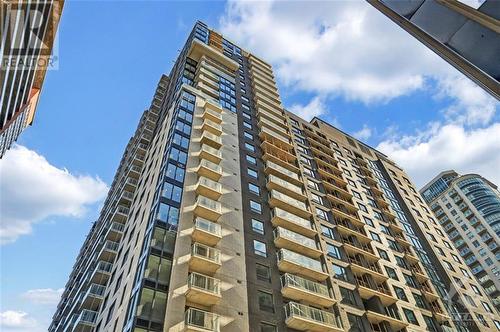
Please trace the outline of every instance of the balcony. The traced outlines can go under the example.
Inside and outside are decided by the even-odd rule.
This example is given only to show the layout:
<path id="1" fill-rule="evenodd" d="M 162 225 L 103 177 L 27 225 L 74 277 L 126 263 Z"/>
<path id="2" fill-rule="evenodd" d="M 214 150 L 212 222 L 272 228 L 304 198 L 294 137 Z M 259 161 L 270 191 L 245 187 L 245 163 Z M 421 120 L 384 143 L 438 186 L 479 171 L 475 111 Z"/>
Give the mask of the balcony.
<path id="1" fill-rule="evenodd" d="M 344 249 L 348 255 L 352 256 L 356 256 L 358 254 L 362 255 L 367 261 L 372 262 L 377 262 L 380 258 L 376 255 L 375 255 L 373 250 L 370 244 L 364 244 L 358 241 L 356 237 L 350 236 L 346 237 L 341 235 L 340 237 L 343 244 Z"/>
<path id="2" fill-rule="evenodd" d="M 278 252 L 278 267 L 280 271 L 294 274 L 309 278 L 316 280 L 323 281 L 329 277 L 328 273 L 324 272 L 322 264 L 319 260 L 316 260 L 311 258 L 286 249 L 280 249 Z"/>
<path id="3" fill-rule="evenodd" d="M 363 244 L 367 244 L 371 242 L 371 238 L 368 237 L 363 227 L 356 226 L 351 222 L 347 221 L 347 220 L 334 217 L 335 224 L 338 231 L 341 235 L 345 235 L 347 237 L 352 236 L 356 237 L 359 242 Z"/>
<path id="4" fill-rule="evenodd" d="M 268 180 L 266 186 L 270 191 L 274 189 L 279 191 L 289 196 L 301 201 L 306 201 L 307 199 L 303 192 L 301 187 L 297 186 L 286 181 L 270 173 L 267 178 Z"/>
<path id="5" fill-rule="evenodd" d="M 110 263 L 105 261 L 98 261 L 96 266 L 90 278 L 90 283 L 95 283 L 106 284 L 110 277 L 113 264 Z"/>
<path id="6" fill-rule="evenodd" d="M 109 262 L 113 262 L 118 250 L 119 244 L 119 243 L 107 240 L 104 244 L 102 248 L 97 257 L 98 260 L 101 260 Z"/>
<path id="7" fill-rule="evenodd" d="M 108 228 L 106 232 L 105 238 L 106 240 L 110 240 L 114 242 L 119 242 L 121 239 L 125 226 L 124 224 L 115 222 L 112 222 L 110 226 Z"/>
<path id="8" fill-rule="evenodd" d="M 204 196 L 214 200 L 218 200 L 221 197 L 222 193 L 222 185 L 219 183 L 208 178 L 204 177 L 200 177 L 196 185 L 196 190 L 195 190 L 198 195 Z"/>
<path id="9" fill-rule="evenodd" d="M 298 185 L 302 185 L 302 181 L 299 178 L 298 174 L 282 166 L 270 161 L 266 162 L 265 172 L 267 175 L 272 174 L 284 179 L 291 183 Z"/>
<path id="10" fill-rule="evenodd" d="M 267 141 L 286 151 L 290 153 L 291 149 L 293 149 L 293 146 L 290 140 L 288 133 L 282 129 L 278 127 L 275 123 L 271 123 L 263 118 L 259 123 L 261 126 L 259 136 L 263 141 Z"/>
<path id="11" fill-rule="evenodd" d="M 219 332 L 220 330 L 219 315 L 206 311 L 193 308 L 189 308 L 185 314 L 185 332 L 206 332 L 208 331 L 213 332 Z"/>
<path id="12" fill-rule="evenodd" d="M 279 208 L 274 208 L 272 211 L 272 217 L 271 221 L 274 227 L 280 226 L 290 230 L 308 237 L 312 237 L 317 233 L 312 224 L 310 220 L 302 218 Z"/>
<path id="13" fill-rule="evenodd" d="M 118 205 L 115 210 L 111 218 L 111 221 L 121 223 L 125 223 L 128 217 L 129 212 L 129 208 L 128 208 L 124 206 Z"/>
<path id="14" fill-rule="evenodd" d="M 285 119 L 282 114 L 278 115 L 276 113 L 272 113 L 268 111 L 261 109 L 259 109 L 256 114 L 259 119 L 262 118 L 264 118 L 268 120 L 269 121 L 273 122 L 277 125 L 281 126 L 285 125 Z"/>
<path id="15" fill-rule="evenodd" d="M 134 193 L 132 192 L 126 191 L 122 191 L 119 197 L 118 204 L 124 204 L 128 206 L 130 206 L 132 202 L 134 195 Z"/>
<path id="16" fill-rule="evenodd" d="M 203 176 L 215 181 L 219 181 L 223 173 L 222 168 L 221 166 L 208 160 L 204 159 L 202 159 L 199 165 L 196 170 L 198 176 Z"/>
<path id="17" fill-rule="evenodd" d="M 213 110 L 205 106 L 205 110 L 202 115 L 202 117 L 204 120 L 208 120 L 218 124 L 221 124 L 222 122 L 222 117 L 220 113 Z M 211 102 L 207 102 L 207 104 L 212 104 Z"/>
<path id="18" fill-rule="evenodd" d="M 82 310 L 75 322 L 73 331 L 79 332 L 88 331 L 89 331 L 96 327 L 96 324 L 98 313 L 97 311 L 93 311 L 84 309 L 85 310 Z"/>
<path id="19" fill-rule="evenodd" d="M 286 273 L 281 278 L 281 292 L 284 297 L 297 301 L 302 301 L 304 300 L 308 302 L 317 304 L 326 307 L 332 306 L 336 301 L 332 297 L 327 286 L 298 276 Z"/>
<path id="20" fill-rule="evenodd" d="M 210 132 L 215 135 L 220 136 L 222 133 L 223 132 L 222 127 L 220 124 L 210 120 L 205 119 L 202 124 L 200 129 L 203 131 L 207 131 Z"/>
<path id="21" fill-rule="evenodd" d="M 193 241 L 201 243 L 210 246 L 215 246 L 219 242 L 222 237 L 221 225 L 207 220 L 199 217 L 195 219 L 193 232 L 192 237 Z"/>
<path id="22" fill-rule="evenodd" d="M 207 246 L 203 244 L 195 242 L 192 246 L 191 255 L 189 262 L 190 269 L 197 272 L 208 274 L 212 274 L 216 272 L 221 266 L 221 256 L 220 250 L 212 247 Z"/>
<path id="23" fill-rule="evenodd" d="M 356 256 L 349 256 L 347 257 L 350 264 L 351 271 L 357 276 L 370 275 L 376 283 L 381 283 L 385 281 L 389 278 L 383 274 L 379 266 L 375 263 L 370 264 L 358 255 Z"/>
<path id="24" fill-rule="evenodd" d="M 284 248 L 296 251 L 300 253 L 310 257 L 317 258 L 322 255 L 322 251 L 319 249 L 315 240 L 300 234 L 296 233 L 285 228 L 278 227 L 273 230 L 274 238 L 274 243 L 277 248 Z"/>
<path id="25" fill-rule="evenodd" d="M 311 217 L 311 213 L 308 209 L 306 204 L 289 196 L 279 192 L 275 190 L 271 190 L 269 196 L 269 204 L 271 208 L 277 207 L 285 210 L 290 212 L 303 218 L 307 218 Z"/>
<path id="26" fill-rule="evenodd" d="M 447 315 L 445 311 L 443 310 L 441 305 L 437 302 L 439 301 L 429 302 L 431 309 L 429 310 L 431 310 L 434 316 L 438 322 L 443 322 L 448 321 L 452 318 L 451 317 Z"/>
<path id="27" fill-rule="evenodd" d="M 90 284 L 89 288 L 83 297 L 82 303 L 81 304 L 81 308 L 83 308 L 94 311 L 97 311 L 104 298 L 104 295 L 106 288 L 105 286 L 97 284 Z"/>
<path id="28" fill-rule="evenodd" d="M 440 296 L 435 292 L 427 281 L 423 283 L 421 283 L 421 287 L 420 290 L 423 296 L 430 302 L 434 301 L 440 298 Z"/>
<path id="29" fill-rule="evenodd" d="M 219 302 L 221 298 L 220 289 L 219 285 L 220 283 L 219 279 L 214 278 L 197 273 L 192 272 L 188 278 L 188 289 L 186 293 L 187 301 L 207 306 L 213 305 Z"/>
<path id="30" fill-rule="evenodd" d="M 335 317 L 332 313 L 312 307 L 294 302 L 290 302 L 285 305 L 285 324 L 289 328 L 301 331 L 323 332 L 328 331 L 337 332 L 344 331 L 342 327 L 338 326 Z"/>
<path id="31" fill-rule="evenodd" d="M 214 163 L 218 164 L 220 163 L 222 159 L 222 155 L 221 151 L 210 146 L 205 144 L 202 144 L 200 149 L 198 153 L 198 157 L 202 159 L 205 159 Z"/>
<path id="32" fill-rule="evenodd" d="M 358 287 L 358 291 L 362 299 L 367 300 L 375 296 L 379 298 L 381 302 L 384 306 L 388 306 L 395 303 L 398 299 L 393 296 L 390 291 L 384 283 L 377 284 L 376 282 L 371 281 L 367 278 L 361 277 L 356 276 L 356 283 Z"/>
<path id="33" fill-rule="evenodd" d="M 124 189 L 131 192 L 134 192 L 138 183 L 137 179 L 131 177 L 127 177 L 124 184 Z"/>
<path id="34" fill-rule="evenodd" d="M 408 323 L 404 322 L 397 316 L 396 315 L 392 316 L 388 314 L 382 314 L 371 310 L 367 310 L 366 313 L 367 318 L 371 324 L 379 324 L 382 322 L 387 322 L 390 326 L 393 331 L 397 331 L 401 330 L 405 328 L 409 325 Z"/>
<path id="35" fill-rule="evenodd" d="M 222 215 L 222 207 L 220 203 L 209 198 L 202 196 L 198 196 L 195 204 L 194 213 L 196 216 L 213 221 L 217 221 Z"/>
<path id="36" fill-rule="evenodd" d="M 216 149 L 220 149 L 222 145 L 222 138 L 210 132 L 206 131 L 204 131 L 201 136 L 200 141 L 201 144 L 210 146 Z"/>

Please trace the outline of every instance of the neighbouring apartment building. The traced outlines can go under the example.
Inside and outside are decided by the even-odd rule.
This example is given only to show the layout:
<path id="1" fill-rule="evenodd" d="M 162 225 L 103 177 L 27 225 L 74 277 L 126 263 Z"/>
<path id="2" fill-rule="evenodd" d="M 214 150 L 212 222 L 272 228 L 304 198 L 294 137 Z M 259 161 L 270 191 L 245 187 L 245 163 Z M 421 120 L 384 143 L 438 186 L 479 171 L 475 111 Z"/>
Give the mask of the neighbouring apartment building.
<path id="1" fill-rule="evenodd" d="M 54 65 L 55 58 L 51 57 L 54 41 L 65 0 L 2 0 L 0 6 L 0 52 L 1 56 L 0 73 L 0 159 L 11 146 L 26 127 L 32 124 L 46 73 L 47 69 Z"/>
<path id="2" fill-rule="evenodd" d="M 456 171 L 451 170 L 442 172 L 422 188 L 420 192 L 435 214 L 439 222 L 447 233 L 451 241 L 458 251 L 496 307 L 500 311 L 500 194 L 496 185 L 477 174 L 459 175 Z"/>
<path id="3" fill-rule="evenodd" d="M 174 331 L 382 331 L 497 331 L 500 327 L 500 317 L 485 294 L 475 294 L 470 286 L 480 287 L 405 173 L 385 156 L 317 118 L 307 123 L 282 107 L 271 66 L 256 56 L 242 49 L 202 23 L 197 21 L 169 76 L 162 77 L 150 108 L 144 113 L 134 137 L 130 140 L 99 218 L 93 225 L 78 256 L 49 331 L 120 331 L 133 332 Z M 466 288 L 457 287 L 454 278 L 461 278 Z M 464 299 L 471 297 L 475 306 Z"/>

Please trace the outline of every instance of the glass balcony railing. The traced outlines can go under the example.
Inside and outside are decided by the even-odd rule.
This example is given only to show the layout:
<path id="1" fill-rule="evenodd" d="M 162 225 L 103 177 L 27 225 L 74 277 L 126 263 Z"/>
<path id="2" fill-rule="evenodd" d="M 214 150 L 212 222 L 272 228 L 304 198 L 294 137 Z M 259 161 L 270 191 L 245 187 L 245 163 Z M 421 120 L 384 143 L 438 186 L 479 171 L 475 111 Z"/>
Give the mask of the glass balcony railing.
<path id="1" fill-rule="evenodd" d="M 220 150 L 217 149 L 206 144 L 202 144 L 200 150 L 199 155 L 200 153 L 200 157 L 208 160 L 212 162 L 219 163 L 222 158 L 222 154 Z"/>
<path id="2" fill-rule="evenodd" d="M 299 177 L 297 173 L 291 171 L 281 166 L 270 161 L 268 161 L 267 163 L 266 161 L 266 166 L 279 172 L 297 181 L 299 181 Z"/>
<path id="3" fill-rule="evenodd" d="M 282 237 L 291 241 L 298 243 L 298 245 L 307 247 L 315 250 L 317 249 L 317 245 L 315 240 L 302 235 L 281 227 L 276 227 L 273 232 L 275 239 Z"/>
<path id="4" fill-rule="evenodd" d="M 104 246 L 103 249 L 106 250 L 116 252 L 118 251 L 119 243 L 111 241 L 107 240 L 109 241 L 106 241 Z"/>
<path id="5" fill-rule="evenodd" d="M 300 195 L 303 195 L 303 191 L 302 191 L 301 187 L 295 185 L 272 174 L 271 173 L 268 177 L 268 181 L 276 184 L 287 189 L 288 190 Z"/>
<path id="6" fill-rule="evenodd" d="M 198 216 L 195 220 L 195 226 L 194 224 L 195 229 L 203 231 L 215 235 L 213 236 L 221 237 L 221 225 L 199 217 Z"/>
<path id="7" fill-rule="evenodd" d="M 222 185 L 219 183 L 215 181 L 209 179 L 205 177 L 200 177 L 197 184 L 211 189 L 212 190 L 217 192 L 220 193 L 222 192 Z"/>
<path id="8" fill-rule="evenodd" d="M 220 264 L 220 250 L 218 249 L 207 246 L 200 243 L 194 243 L 192 247 L 192 255 L 198 257 L 211 261 L 217 264 Z"/>
<path id="9" fill-rule="evenodd" d="M 286 249 L 280 249 L 278 252 L 278 262 L 283 261 L 288 261 L 293 263 L 312 270 L 323 272 L 323 270 L 321 262 L 317 260 L 308 257 Z"/>
<path id="10" fill-rule="evenodd" d="M 325 297 L 331 298 L 330 294 L 328 290 L 328 287 L 322 284 L 294 275 L 286 273 L 281 277 L 281 284 L 282 288 L 287 287 L 291 287 L 299 289 L 307 292 L 316 294 L 320 296 Z"/>
<path id="11" fill-rule="evenodd" d="M 217 148 L 221 146 L 222 145 L 222 141 L 221 137 L 214 134 L 210 132 L 206 131 L 204 131 L 201 136 L 201 141 L 203 144 L 207 144 Z"/>
<path id="12" fill-rule="evenodd" d="M 203 129 L 209 131 L 215 134 L 220 134 L 222 131 L 222 126 L 219 124 L 211 120 L 206 119 L 203 121 L 202 128 Z"/>
<path id="13" fill-rule="evenodd" d="M 219 165 L 208 160 L 204 159 L 203 158 L 200 162 L 199 166 L 202 167 L 209 169 L 214 172 L 222 174 L 222 167 Z"/>
<path id="14" fill-rule="evenodd" d="M 312 229 L 312 225 L 310 220 L 303 218 L 279 208 L 273 208 L 272 213 L 273 217 L 277 217 L 289 221 L 302 227 Z"/>
<path id="15" fill-rule="evenodd" d="M 320 324 L 329 326 L 337 328 L 337 325 L 335 317 L 332 313 L 322 310 L 305 305 L 294 302 L 290 302 L 285 305 L 285 315 L 287 320 L 291 318 L 305 319 L 306 320 L 316 322 Z"/>
<path id="16" fill-rule="evenodd" d="M 98 312 L 85 309 L 80 313 L 76 322 L 76 325 L 81 324 L 93 326 L 96 324 L 97 316 L 98 316 Z"/>
<path id="17" fill-rule="evenodd" d="M 306 204 L 291 197 L 275 190 L 271 190 L 270 196 L 273 198 L 277 199 L 287 204 L 295 207 L 300 210 L 307 211 L 307 207 Z"/>
<path id="18" fill-rule="evenodd" d="M 185 322 L 188 332 L 190 327 L 196 328 L 193 330 L 200 331 L 205 331 L 203 330 L 214 332 L 220 332 L 219 319 L 219 315 L 209 312 L 193 308 L 189 308 L 186 312 L 185 317 Z"/>
<path id="19" fill-rule="evenodd" d="M 96 267 L 95 271 L 103 273 L 111 273 L 111 272 L 113 265 L 112 263 L 107 262 L 103 261 L 99 261 Z"/>
<path id="20" fill-rule="evenodd" d="M 91 284 L 87 292 L 87 294 L 92 296 L 95 297 L 100 297 L 98 298 L 104 297 L 104 295 L 106 288 L 105 286 L 97 284 Z"/>
<path id="21" fill-rule="evenodd" d="M 189 276 L 188 281 L 188 288 L 194 288 L 217 295 L 220 295 L 220 287 L 219 289 L 220 280 L 218 279 L 207 276 L 197 273 L 192 272 Z"/>

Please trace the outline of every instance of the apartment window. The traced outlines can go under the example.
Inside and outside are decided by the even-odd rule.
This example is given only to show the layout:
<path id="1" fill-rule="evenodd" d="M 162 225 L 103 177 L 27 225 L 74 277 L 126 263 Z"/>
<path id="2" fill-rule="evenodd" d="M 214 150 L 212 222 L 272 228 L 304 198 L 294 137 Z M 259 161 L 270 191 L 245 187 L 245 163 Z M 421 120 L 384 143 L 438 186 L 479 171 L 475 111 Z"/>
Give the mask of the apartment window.
<path id="1" fill-rule="evenodd" d="M 357 188 L 356 183 L 353 181 L 349 179 L 347 179 L 347 181 L 349 184 L 351 186 L 355 188 Z"/>
<path id="2" fill-rule="evenodd" d="M 254 157 L 249 155 L 246 155 L 246 158 L 247 162 L 252 164 L 256 165 L 257 161 L 258 160 Z"/>
<path id="3" fill-rule="evenodd" d="M 473 290 L 475 294 L 482 295 L 478 287 L 472 284 L 470 284 L 470 285 Z"/>
<path id="4" fill-rule="evenodd" d="M 342 300 L 341 299 L 341 303 L 356 306 L 357 304 L 355 295 L 353 291 L 343 287 L 339 287 L 340 292 Z"/>
<path id="5" fill-rule="evenodd" d="M 385 265 L 385 269 L 387 273 L 387 274 L 390 278 L 395 280 L 399 280 L 396 272 L 393 268 L 386 266 Z"/>
<path id="6" fill-rule="evenodd" d="M 378 242 L 381 243 L 381 239 L 379 235 L 373 232 L 370 232 L 370 236 L 373 240 Z"/>
<path id="7" fill-rule="evenodd" d="M 179 203 L 181 200 L 182 192 L 182 188 L 179 187 L 167 182 L 163 183 L 162 197 Z"/>
<path id="8" fill-rule="evenodd" d="M 363 331 L 365 330 L 363 325 L 362 318 L 359 316 L 349 313 L 347 315 L 350 328 L 349 331 Z"/>
<path id="9" fill-rule="evenodd" d="M 254 138 L 254 137 L 251 133 L 245 132 L 244 133 L 244 137 L 250 140 L 253 140 Z"/>
<path id="10" fill-rule="evenodd" d="M 333 234 L 333 230 L 329 227 L 322 225 L 321 226 L 322 235 L 331 239 L 335 238 L 334 237 Z"/>
<path id="11" fill-rule="evenodd" d="M 250 177 L 257 178 L 258 176 L 258 175 L 257 171 L 254 170 L 250 168 L 247 169 L 247 173 Z"/>
<path id="12" fill-rule="evenodd" d="M 250 200 L 250 207 L 253 212 L 261 214 L 260 213 L 262 212 L 262 208 L 261 204 L 252 200 Z"/>
<path id="13" fill-rule="evenodd" d="M 277 332 L 277 329 L 275 325 L 270 324 L 262 322 L 260 324 L 260 332 Z"/>
<path id="14" fill-rule="evenodd" d="M 443 262 L 447 269 L 452 270 L 450 271 L 455 271 L 454 266 L 453 268 L 452 264 L 447 261 L 442 260 L 444 261 Z"/>
<path id="15" fill-rule="evenodd" d="M 417 283 L 414 277 L 410 275 L 404 274 L 403 274 L 407 285 L 414 288 L 418 288 Z"/>
<path id="16" fill-rule="evenodd" d="M 260 310 L 272 313 L 275 313 L 273 300 L 273 295 L 270 293 L 263 291 L 259 290 L 257 296 L 258 294 L 259 308 Z"/>
<path id="17" fill-rule="evenodd" d="M 260 190 L 259 186 L 256 185 L 252 183 L 248 183 L 248 185 L 249 191 L 257 195 L 260 195 Z"/>
<path id="18" fill-rule="evenodd" d="M 488 327 L 489 327 L 489 326 L 486 321 L 483 315 L 482 315 L 478 313 L 476 313 L 476 315 L 478 319 L 481 323 L 483 326 Z"/>
<path id="19" fill-rule="evenodd" d="M 428 331 L 437 332 L 438 330 L 434 322 L 433 318 L 425 315 L 422 315 L 423 318 L 426 324 L 427 328 Z"/>
<path id="20" fill-rule="evenodd" d="M 380 224 L 380 226 L 381 232 L 387 235 L 391 235 L 388 227 L 384 225 Z"/>
<path id="21" fill-rule="evenodd" d="M 310 179 L 307 179 L 307 181 L 308 187 L 319 191 L 319 187 L 318 183 L 315 182 Z"/>
<path id="22" fill-rule="evenodd" d="M 410 323 L 415 325 L 419 325 L 418 322 L 418 321 L 413 311 L 406 308 L 403 308 L 403 311 L 405 315 L 407 321 Z"/>
<path id="23" fill-rule="evenodd" d="M 449 249 L 452 249 L 452 247 L 447 241 L 443 241 L 443 243 L 445 246 L 446 247 Z"/>
<path id="24" fill-rule="evenodd" d="M 481 302 L 482 305 L 485 310 L 490 313 L 494 313 L 493 312 L 491 308 L 488 303 L 485 302 Z"/>
<path id="25" fill-rule="evenodd" d="M 249 123 L 245 121 L 243 123 L 244 127 L 248 129 L 252 129 L 252 125 Z"/>
<path id="26" fill-rule="evenodd" d="M 251 115 L 245 112 L 242 112 L 244 118 L 249 119 L 247 120 L 251 120 Z M 245 105 L 247 110 L 249 110 L 248 106 Z M 242 106 L 244 105 L 243 103 Z"/>
<path id="27" fill-rule="evenodd" d="M 256 240 L 253 241 L 254 252 L 255 254 L 263 257 L 267 257 L 267 253 L 266 244 L 260 241 Z"/>
<path id="28" fill-rule="evenodd" d="M 405 291 L 401 288 L 396 286 L 393 286 L 393 288 L 396 294 L 397 298 L 404 301 L 408 301 Z"/>
<path id="29" fill-rule="evenodd" d="M 398 256 L 395 256 L 397 265 L 403 268 L 407 268 L 406 263 L 404 259 Z"/>
<path id="30" fill-rule="evenodd" d="M 367 213 L 368 211 L 365 205 L 364 205 L 360 203 L 358 203 L 358 206 L 361 211 L 362 209 L 362 211 Z"/>
<path id="31" fill-rule="evenodd" d="M 257 233 L 262 234 L 264 234 L 264 227 L 262 222 L 256 219 L 251 219 L 252 226 L 252 230 Z"/>
<path id="32" fill-rule="evenodd" d="M 110 307 L 108 312 L 106 320 L 106 324 L 108 324 L 111 319 L 113 315 L 115 304 L 115 302 L 113 302 Z"/>
<path id="33" fill-rule="evenodd" d="M 458 263 L 462 263 L 461 262 L 458 256 L 454 254 L 451 254 L 452 258 Z"/>
<path id="34" fill-rule="evenodd" d="M 254 145 L 247 143 L 244 144 L 246 149 L 252 152 L 255 152 L 255 149 Z"/>
<path id="35" fill-rule="evenodd" d="M 182 147 L 183 148 L 187 149 L 189 144 L 189 139 L 176 133 L 173 138 L 173 143 L 178 145 Z"/>
<path id="36" fill-rule="evenodd" d="M 271 281 L 271 275 L 269 267 L 261 264 L 256 263 L 256 275 L 258 280 L 269 282 Z"/>
<path id="37" fill-rule="evenodd" d="M 364 222 L 368 225 L 372 227 L 374 227 L 373 221 L 369 218 L 365 216 L 363 216 Z"/>
<path id="38" fill-rule="evenodd" d="M 333 271 L 334 273 L 334 277 L 340 279 L 347 281 L 348 280 L 346 270 L 344 267 L 334 264 L 332 264 Z"/>
<path id="39" fill-rule="evenodd" d="M 470 275 L 468 271 L 462 268 L 460 268 L 460 269 L 462 273 L 465 277 L 470 278 Z"/>
<path id="40" fill-rule="evenodd" d="M 340 259 L 341 259 L 341 256 L 339 248 L 331 244 L 327 243 L 326 245 L 327 249 L 327 255 L 328 255 L 335 258 Z"/>
<path id="41" fill-rule="evenodd" d="M 167 167 L 166 176 L 179 182 L 182 182 L 184 178 L 184 169 L 176 166 L 176 165 L 169 163 L 168 163 Z"/>
<path id="42" fill-rule="evenodd" d="M 441 256 L 445 256 L 445 252 L 439 247 L 435 246 L 436 250 L 438 251 Z"/>
<path id="43" fill-rule="evenodd" d="M 312 201 L 318 204 L 323 205 L 323 201 L 322 197 L 316 194 L 312 193 L 311 192 L 312 200 Z"/>
<path id="44" fill-rule="evenodd" d="M 426 305 L 423 296 L 420 295 L 415 293 L 412 293 L 413 296 L 415 300 L 416 304 L 419 308 L 426 309 Z"/>
<path id="45" fill-rule="evenodd" d="M 464 294 L 463 294 L 465 299 L 466 299 L 469 304 L 474 307 L 478 307 L 477 306 L 472 298 L 473 297 L 468 296 L 470 295 Z"/>
<path id="46" fill-rule="evenodd" d="M 494 320 L 493 321 L 498 331 L 499 330 L 500 332 L 500 321 Z"/>
<path id="47" fill-rule="evenodd" d="M 360 194 L 361 193 L 359 193 L 356 191 L 352 190 L 352 192 L 353 196 L 354 196 L 359 199 L 361 200 L 362 198 Z"/>
<path id="48" fill-rule="evenodd" d="M 327 212 L 321 209 L 317 208 L 315 209 L 316 211 L 316 216 L 324 220 L 328 220 L 328 216 Z"/>
<path id="49" fill-rule="evenodd" d="M 377 250 L 379 254 L 380 257 L 388 261 L 390 261 L 389 257 L 386 251 L 385 251 L 381 249 L 377 248 Z"/>

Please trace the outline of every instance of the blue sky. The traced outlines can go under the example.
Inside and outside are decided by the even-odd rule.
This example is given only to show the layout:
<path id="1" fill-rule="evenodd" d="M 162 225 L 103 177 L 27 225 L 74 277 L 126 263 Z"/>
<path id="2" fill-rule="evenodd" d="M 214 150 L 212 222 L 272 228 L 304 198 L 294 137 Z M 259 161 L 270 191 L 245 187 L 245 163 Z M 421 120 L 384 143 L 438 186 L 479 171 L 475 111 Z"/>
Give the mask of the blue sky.
<path id="1" fill-rule="evenodd" d="M 59 29 L 58 51 L 59 69 L 48 72 L 34 124 L 21 135 L 17 146 L 0 161 L 2 206 L 1 255 L 1 307 L 2 331 L 41 331 L 47 328 L 61 289 L 64 285 L 91 222 L 95 220 L 124 148 L 143 110 L 147 108 L 160 75 L 169 71 L 194 22 L 200 19 L 273 64 L 284 104 L 289 109 L 306 117 L 318 115 L 386 153 L 406 169 L 420 186 L 443 168 L 455 168 L 462 172 L 479 172 L 498 183 L 500 179 L 494 166 L 500 164 L 500 131 L 498 103 L 364 2 L 340 1 L 314 6 L 301 2 L 281 3 L 253 2 L 249 3 L 152 1 L 148 2 L 116 1 L 100 2 L 67 0 Z"/>

